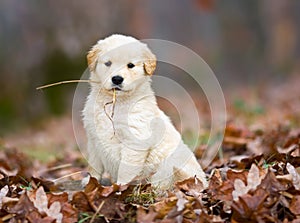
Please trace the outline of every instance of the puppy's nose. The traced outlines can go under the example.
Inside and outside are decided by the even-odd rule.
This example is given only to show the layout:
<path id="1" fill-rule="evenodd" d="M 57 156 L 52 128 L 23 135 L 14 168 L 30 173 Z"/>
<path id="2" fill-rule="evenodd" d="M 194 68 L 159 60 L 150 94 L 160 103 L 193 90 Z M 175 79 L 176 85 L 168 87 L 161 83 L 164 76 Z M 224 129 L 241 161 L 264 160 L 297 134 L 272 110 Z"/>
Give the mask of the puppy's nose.
<path id="1" fill-rule="evenodd" d="M 112 83 L 116 85 L 119 85 L 123 82 L 124 78 L 118 75 L 114 76 L 112 78 Z"/>

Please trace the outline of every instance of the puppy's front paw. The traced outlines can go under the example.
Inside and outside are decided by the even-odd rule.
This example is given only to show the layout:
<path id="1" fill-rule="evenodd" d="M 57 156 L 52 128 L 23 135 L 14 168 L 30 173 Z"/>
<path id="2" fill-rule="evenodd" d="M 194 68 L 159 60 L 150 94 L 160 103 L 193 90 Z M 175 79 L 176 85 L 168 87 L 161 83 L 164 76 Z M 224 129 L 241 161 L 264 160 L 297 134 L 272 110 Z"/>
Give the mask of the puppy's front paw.
<path id="1" fill-rule="evenodd" d="M 140 177 L 139 177 L 138 173 L 130 171 L 126 170 L 128 171 L 124 170 L 126 171 L 119 171 L 117 182 L 117 184 L 121 185 L 130 184 L 130 183 L 135 184 L 139 182 L 140 181 Z"/>
<path id="2" fill-rule="evenodd" d="M 125 185 L 131 183 L 131 179 L 129 178 L 124 177 L 122 176 L 118 176 L 117 183 L 119 185 Z"/>

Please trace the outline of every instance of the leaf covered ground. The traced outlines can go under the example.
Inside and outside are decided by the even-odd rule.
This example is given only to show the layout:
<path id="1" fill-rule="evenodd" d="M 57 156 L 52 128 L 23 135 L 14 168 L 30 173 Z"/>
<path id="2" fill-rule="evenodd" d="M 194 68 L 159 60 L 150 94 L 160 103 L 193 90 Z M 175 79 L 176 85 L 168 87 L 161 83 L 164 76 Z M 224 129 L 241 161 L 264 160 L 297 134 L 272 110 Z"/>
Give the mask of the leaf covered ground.
<path id="1" fill-rule="evenodd" d="M 173 190 L 162 192 L 157 190 L 150 185 L 101 186 L 96 179 L 91 178 L 86 186 L 82 188 L 81 181 L 86 175 L 86 163 L 81 154 L 70 145 L 68 131 L 64 128 L 60 134 L 57 126 L 68 127 L 62 119 L 47 124 L 50 131 L 34 133 L 22 132 L 23 138 L 19 135 L 5 138 L 1 141 L 0 160 L 0 222 L 141 222 L 145 223 L 149 222 L 300 222 L 300 135 L 299 118 L 300 110 L 299 77 L 287 83 L 267 88 L 263 91 L 240 90 L 238 100 L 233 96 L 228 96 L 230 101 L 228 108 L 228 121 L 222 146 L 219 154 L 205 171 L 209 180 L 209 187 L 204 190 L 199 180 L 192 178 L 175 184 Z M 206 145 L 200 145 L 195 152 L 196 156 L 200 158 Z M 37 155 L 41 147 L 48 152 Z M 33 144 L 27 142 L 33 139 L 39 143 Z"/>

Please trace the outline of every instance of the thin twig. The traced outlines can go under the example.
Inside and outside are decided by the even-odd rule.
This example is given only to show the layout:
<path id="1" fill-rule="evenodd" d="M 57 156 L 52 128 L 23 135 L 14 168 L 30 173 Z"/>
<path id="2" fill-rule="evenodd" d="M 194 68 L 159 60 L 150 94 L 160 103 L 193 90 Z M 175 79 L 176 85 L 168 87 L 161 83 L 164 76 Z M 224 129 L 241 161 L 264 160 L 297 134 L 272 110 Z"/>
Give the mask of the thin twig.
<path id="1" fill-rule="evenodd" d="M 111 118 L 113 118 L 114 114 L 116 99 L 116 89 L 113 89 L 113 96 L 112 103 L 113 105 L 112 109 L 112 113 Z"/>
<path id="2" fill-rule="evenodd" d="M 60 180 L 74 175 L 85 172 L 86 171 L 77 171 L 77 172 L 66 175 L 58 178 L 52 181 L 55 183 Z"/>
<path id="3" fill-rule="evenodd" d="M 89 80 L 68 80 L 66 81 L 62 81 L 54 83 L 41 86 L 36 88 L 38 90 L 39 90 L 50 87 L 63 84 L 74 83 L 100 83 L 100 82 Z"/>
<path id="4" fill-rule="evenodd" d="M 115 132 L 116 133 L 113 119 L 115 107 L 116 99 L 116 91 L 117 90 L 113 89 L 113 98 L 111 102 L 107 102 L 104 106 L 103 108 L 106 115 L 110 120 L 112 124 L 113 128 L 113 137 L 115 136 Z M 109 115 L 106 109 L 106 106 L 109 105 L 112 104 L 112 113 L 113 114 Z"/>
<path id="5" fill-rule="evenodd" d="M 98 207 L 95 213 L 92 218 L 91 217 L 90 223 L 94 223 L 93 222 L 97 216 L 104 204 L 105 200 L 103 200 Z"/>
<path id="6" fill-rule="evenodd" d="M 64 164 L 56 166 L 43 170 L 42 170 L 37 173 L 40 174 L 53 171 L 66 168 L 70 167 L 73 165 L 70 163 L 66 164 Z"/>
<path id="7" fill-rule="evenodd" d="M 115 135 L 115 129 L 113 119 L 115 107 L 116 97 L 116 89 L 113 89 L 113 98 L 111 102 L 107 102 L 104 106 L 104 111 L 106 115 L 110 120 L 112 122 L 113 130 L 113 138 Z M 101 82 L 90 80 L 69 80 L 65 81 L 62 81 L 54 83 L 41 86 L 36 88 L 38 90 L 40 90 L 46 88 L 63 84 L 74 83 L 97 83 L 99 84 Z M 112 114 L 110 115 L 107 113 L 106 108 L 107 105 L 109 105 L 112 104 Z"/>

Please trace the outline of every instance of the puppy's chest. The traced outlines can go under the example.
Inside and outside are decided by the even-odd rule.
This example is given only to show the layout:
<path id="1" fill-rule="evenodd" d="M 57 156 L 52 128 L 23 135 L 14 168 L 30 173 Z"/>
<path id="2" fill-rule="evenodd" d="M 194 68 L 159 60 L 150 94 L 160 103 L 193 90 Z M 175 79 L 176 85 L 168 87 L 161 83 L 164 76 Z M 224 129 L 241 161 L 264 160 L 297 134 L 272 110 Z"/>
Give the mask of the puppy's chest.
<path id="1" fill-rule="evenodd" d="M 147 115 L 135 110 L 130 110 L 130 105 L 118 105 L 117 103 L 113 110 L 113 105 L 108 105 L 104 107 L 98 105 L 95 111 L 95 121 L 97 130 L 96 130 L 98 134 L 102 136 L 102 140 L 106 141 L 108 138 L 111 144 L 111 138 L 116 135 L 119 140 L 125 139 L 129 140 L 134 137 L 134 132 L 138 130 L 142 131 L 147 135 L 147 127 L 148 119 Z"/>

